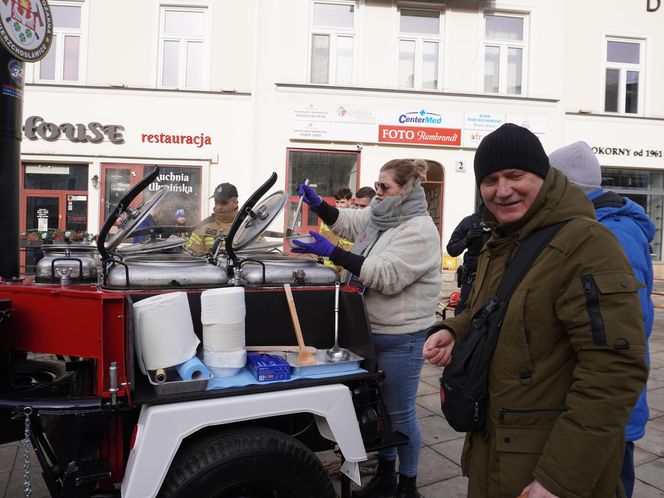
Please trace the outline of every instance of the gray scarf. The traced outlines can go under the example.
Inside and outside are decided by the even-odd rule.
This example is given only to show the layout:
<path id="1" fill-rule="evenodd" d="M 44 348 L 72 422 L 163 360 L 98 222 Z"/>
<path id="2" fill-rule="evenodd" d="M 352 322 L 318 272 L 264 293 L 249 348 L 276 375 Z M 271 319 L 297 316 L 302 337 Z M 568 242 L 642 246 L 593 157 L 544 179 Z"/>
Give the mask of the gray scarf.
<path id="1" fill-rule="evenodd" d="M 403 199 L 399 195 L 386 197 L 381 201 L 375 196 L 370 205 L 371 213 L 369 220 L 360 232 L 355 237 L 352 253 L 366 256 L 371 250 L 373 246 L 384 231 L 398 226 L 404 222 L 416 217 L 429 215 L 425 194 L 421 185 L 416 185 L 407 197 Z"/>

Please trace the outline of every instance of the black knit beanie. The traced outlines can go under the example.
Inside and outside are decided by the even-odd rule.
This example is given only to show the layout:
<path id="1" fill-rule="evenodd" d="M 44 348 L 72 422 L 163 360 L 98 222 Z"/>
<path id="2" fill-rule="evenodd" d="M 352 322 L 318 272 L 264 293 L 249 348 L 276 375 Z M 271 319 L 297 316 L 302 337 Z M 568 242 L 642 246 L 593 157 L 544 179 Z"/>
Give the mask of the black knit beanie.
<path id="1" fill-rule="evenodd" d="M 527 129 L 512 123 L 506 123 L 486 136 L 481 142 L 476 151 L 474 161 L 474 167 L 476 182 L 478 186 L 484 177 L 497 171 L 513 168 L 531 172 L 543 178 L 547 175 L 549 168 L 549 160 L 538 137 Z"/>

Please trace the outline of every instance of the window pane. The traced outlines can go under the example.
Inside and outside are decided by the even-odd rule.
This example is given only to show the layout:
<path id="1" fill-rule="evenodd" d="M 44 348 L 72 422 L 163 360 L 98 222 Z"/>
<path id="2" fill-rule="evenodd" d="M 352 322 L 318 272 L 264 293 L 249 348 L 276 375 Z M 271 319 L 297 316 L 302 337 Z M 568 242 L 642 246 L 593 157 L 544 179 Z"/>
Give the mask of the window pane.
<path id="1" fill-rule="evenodd" d="M 64 57 L 63 80 L 70 81 L 77 81 L 79 78 L 79 60 L 80 40 L 80 36 L 65 36 L 64 45 Z"/>
<path id="2" fill-rule="evenodd" d="M 204 36 L 205 30 L 204 22 L 205 16 L 203 12 L 187 11 L 171 11 L 165 10 L 164 33 L 185 36 Z"/>
<path id="3" fill-rule="evenodd" d="M 400 31 L 403 33 L 417 33 L 438 35 L 440 31 L 439 12 L 402 10 L 400 14 Z"/>
<path id="4" fill-rule="evenodd" d="M 329 81 L 329 48 L 330 41 L 328 35 L 313 35 L 312 40 L 311 83 L 320 83 L 327 84 Z"/>
<path id="5" fill-rule="evenodd" d="M 179 45 L 179 42 L 175 41 L 164 41 L 163 56 L 162 85 L 167 86 L 177 86 L 178 84 Z"/>
<path id="6" fill-rule="evenodd" d="M 433 89 L 438 88 L 438 71 L 439 49 L 439 43 L 433 42 L 423 42 L 423 49 L 422 82 L 422 88 Z"/>
<path id="7" fill-rule="evenodd" d="M 47 54 L 39 63 L 39 78 L 43 80 L 55 80 L 55 61 L 57 49 L 57 45 L 58 39 L 57 35 L 53 35 L 52 40 L 51 46 Z"/>
<path id="8" fill-rule="evenodd" d="M 508 56 L 507 79 L 508 77 L 507 86 L 507 94 L 522 94 L 522 50 L 521 48 L 508 48 Z"/>
<path id="9" fill-rule="evenodd" d="M 640 62 L 640 44 L 638 43 L 621 42 L 613 41 L 607 41 L 607 62 L 613 62 L 639 64 Z"/>
<path id="10" fill-rule="evenodd" d="M 313 20 L 314 26 L 319 27 L 332 27 L 353 29 L 354 25 L 354 5 L 314 3 Z"/>
<path id="11" fill-rule="evenodd" d="M 606 72 L 605 99 L 605 112 L 618 112 L 618 97 L 619 75 L 619 70 L 615 69 L 607 69 Z"/>
<path id="12" fill-rule="evenodd" d="M 415 55 L 415 41 L 400 40 L 399 45 L 399 87 L 412 88 L 414 87 Z"/>
<path id="13" fill-rule="evenodd" d="M 499 72 L 500 48 L 493 46 L 485 46 L 485 59 L 484 82 L 484 91 L 486 92 L 499 93 Z"/>
<path id="14" fill-rule="evenodd" d="M 71 28 L 78 29 L 80 28 L 81 12 L 81 8 L 77 6 L 73 6 L 51 5 L 50 8 L 53 18 L 55 28 Z"/>
<path id="15" fill-rule="evenodd" d="M 502 16 L 486 15 L 486 37 L 511 40 L 523 40 L 523 26 L 524 22 L 523 18 L 515 17 Z"/>
<path id="16" fill-rule="evenodd" d="M 185 86 L 188 88 L 202 88 L 203 84 L 202 78 L 203 58 L 203 43 L 197 42 L 187 42 L 187 49 L 186 80 Z"/>
<path id="17" fill-rule="evenodd" d="M 625 108 L 625 113 L 638 113 L 638 99 L 639 77 L 639 71 L 627 71 L 626 76 Z"/>
<path id="18" fill-rule="evenodd" d="M 353 37 L 340 36 L 337 37 L 336 58 L 336 84 L 352 84 L 353 64 Z"/>

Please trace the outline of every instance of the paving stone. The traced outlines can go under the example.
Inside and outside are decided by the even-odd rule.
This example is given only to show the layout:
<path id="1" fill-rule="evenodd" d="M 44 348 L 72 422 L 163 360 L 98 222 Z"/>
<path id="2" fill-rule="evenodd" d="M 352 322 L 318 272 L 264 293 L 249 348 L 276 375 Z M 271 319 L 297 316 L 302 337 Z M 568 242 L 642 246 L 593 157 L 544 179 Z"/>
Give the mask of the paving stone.
<path id="1" fill-rule="evenodd" d="M 435 483 L 442 480 L 457 476 L 461 476 L 461 468 L 456 464 L 431 448 L 426 447 L 421 449 L 418 471 L 417 483 L 419 488 L 426 485 Z"/>
<path id="2" fill-rule="evenodd" d="M 660 411 L 664 411 L 664 390 L 657 390 L 653 391 L 648 391 L 648 406 L 654 408 Z"/>
<path id="3" fill-rule="evenodd" d="M 649 407 L 649 420 L 650 420 L 664 416 L 664 411 L 660 411 L 655 409 L 651 407 Z"/>
<path id="4" fill-rule="evenodd" d="M 660 490 L 664 490 L 664 458 L 661 458 L 635 468 L 635 472 L 638 479 Z"/>
<path id="5" fill-rule="evenodd" d="M 0 448 L 0 473 L 2 474 L 10 472 L 12 470 L 17 453 L 18 448 L 14 445 L 2 445 Z"/>
<path id="6" fill-rule="evenodd" d="M 430 416 L 435 415 L 437 415 L 427 409 L 421 406 L 416 404 L 416 410 L 417 418 L 419 419 Z"/>
<path id="7" fill-rule="evenodd" d="M 456 439 L 433 445 L 431 447 L 433 450 L 443 455 L 455 463 L 460 466 L 461 464 L 460 460 L 465 439 L 463 436 L 457 439 Z M 653 458 L 657 458 L 657 457 L 653 455 Z"/>
<path id="8" fill-rule="evenodd" d="M 427 395 L 434 394 L 438 394 L 439 392 L 439 388 L 427 383 L 423 382 L 419 382 L 417 392 L 417 396 Z"/>
<path id="9" fill-rule="evenodd" d="M 664 432 L 655 429 L 647 426 L 646 429 L 646 433 L 645 437 L 635 443 L 637 447 L 645 450 L 660 457 L 664 456 Z"/>
<path id="10" fill-rule="evenodd" d="M 649 428 L 656 429 L 656 430 L 664 432 L 664 417 L 659 417 L 649 421 L 647 427 Z"/>
<path id="11" fill-rule="evenodd" d="M 634 463 L 635 467 L 646 463 L 650 462 L 659 458 L 658 456 L 649 452 L 638 447 L 635 447 L 634 456 Z"/>
<path id="12" fill-rule="evenodd" d="M 427 395 L 417 397 L 416 402 L 419 405 L 434 413 L 441 413 L 440 401 L 440 397 L 438 393 Z"/>
<path id="13" fill-rule="evenodd" d="M 442 417 L 434 416 L 432 416 L 419 419 L 420 430 L 421 430 L 422 443 L 428 446 L 447 441 L 459 438 L 461 434 L 453 430 Z"/>
<path id="14" fill-rule="evenodd" d="M 633 498 L 664 498 L 664 492 L 641 481 L 637 479 L 635 485 L 633 494 Z"/>
<path id="15" fill-rule="evenodd" d="M 418 487 L 418 490 L 424 498 L 466 498 L 468 482 L 467 478 L 460 476 L 423 487 Z"/>
<path id="16" fill-rule="evenodd" d="M 433 377 L 440 377 L 442 371 L 441 368 L 432 365 L 425 362 L 421 371 L 421 376 L 422 378 Z"/>

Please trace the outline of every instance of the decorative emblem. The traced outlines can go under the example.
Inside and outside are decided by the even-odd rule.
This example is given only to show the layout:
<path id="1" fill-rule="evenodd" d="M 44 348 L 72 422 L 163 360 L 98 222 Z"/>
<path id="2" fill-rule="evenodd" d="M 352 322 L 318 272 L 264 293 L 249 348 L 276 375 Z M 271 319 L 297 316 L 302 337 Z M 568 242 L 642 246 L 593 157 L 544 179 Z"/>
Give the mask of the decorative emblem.
<path id="1" fill-rule="evenodd" d="M 51 45 L 53 28 L 53 21 L 50 9 L 46 0 L 0 0 L 0 41 L 13 56 L 22 61 L 29 62 L 35 62 L 46 56 Z"/>

